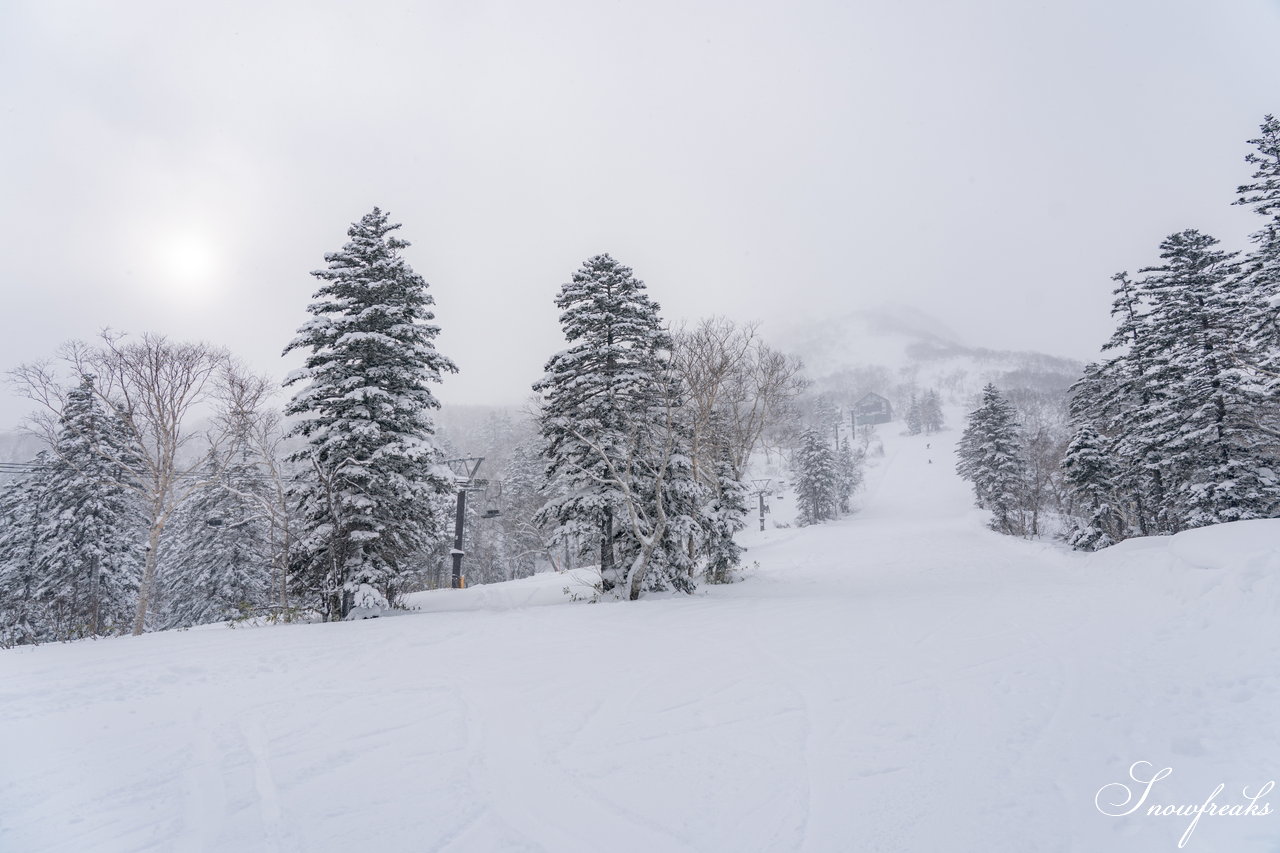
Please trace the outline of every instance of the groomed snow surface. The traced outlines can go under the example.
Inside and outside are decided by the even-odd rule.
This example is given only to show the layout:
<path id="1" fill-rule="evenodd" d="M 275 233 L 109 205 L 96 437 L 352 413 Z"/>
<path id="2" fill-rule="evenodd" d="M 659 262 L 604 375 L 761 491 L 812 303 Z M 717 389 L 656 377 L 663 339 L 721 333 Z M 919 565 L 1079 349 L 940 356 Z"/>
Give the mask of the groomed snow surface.
<path id="1" fill-rule="evenodd" d="M 1280 611 L 1280 521 L 1250 522 L 1125 544 L 1093 557 L 990 533 L 953 470 L 953 433 L 901 438 L 890 424 L 857 515 L 821 527 L 747 532 L 747 580 L 696 595 L 604 604 L 573 602 L 563 589 L 586 592 L 579 578 L 550 574 L 508 584 L 415 596 L 421 613 L 353 623 L 188 631 L 0 652 L 0 851 L 644 851 L 1176 851 L 1192 817 L 1147 815 L 1149 805 L 1202 805 L 1223 782 L 1218 804 L 1250 805 L 1244 796 L 1280 775 Z M 1270 791 L 1271 815 L 1204 815 L 1183 849 L 1237 853 L 1280 850 L 1280 792 Z M 1142 795 L 1129 770 L 1171 769 L 1136 812 L 1115 818 L 1119 781 Z M 781 501 L 769 520 L 787 517 L 792 501 Z"/>

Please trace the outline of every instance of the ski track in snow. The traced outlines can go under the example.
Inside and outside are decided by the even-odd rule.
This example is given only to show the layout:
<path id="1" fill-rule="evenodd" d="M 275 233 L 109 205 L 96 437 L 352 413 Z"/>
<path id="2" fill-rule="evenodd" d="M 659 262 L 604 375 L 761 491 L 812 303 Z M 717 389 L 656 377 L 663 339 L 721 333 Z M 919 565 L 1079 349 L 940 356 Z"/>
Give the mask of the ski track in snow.
<path id="1" fill-rule="evenodd" d="M 1131 542 L 1093 557 L 990 533 L 953 468 L 955 431 L 929 437 L 893 436 L 889 427 L 854 516 L 819 527 L 743 531 L 749 580 L 698 595 L 601 604 L 567 603 L 571 574 L 414 597 L 423 613 L 356 623 L 231 630 L 221 627 L 0 653 L 0 851 L 85 853 L 125 851 L 619 851 L 982 851 L 1090 853 L 1176 850 L 1187 819 L 1102 816 L 1093 795 L 1139 760 L 1176 768 L 1158 801 L 1197 804 L 1222 781 L 1225 800 L 1280 774 L 1278 560 L 1263 531 L 1224 568 L 1222 537 Z M 1203 818 L 1186 850 L 1280 851 L 1280 814 L 1261 818 Z M 774 504 L 774 519 L 793 508 L 792 500 Z"/>

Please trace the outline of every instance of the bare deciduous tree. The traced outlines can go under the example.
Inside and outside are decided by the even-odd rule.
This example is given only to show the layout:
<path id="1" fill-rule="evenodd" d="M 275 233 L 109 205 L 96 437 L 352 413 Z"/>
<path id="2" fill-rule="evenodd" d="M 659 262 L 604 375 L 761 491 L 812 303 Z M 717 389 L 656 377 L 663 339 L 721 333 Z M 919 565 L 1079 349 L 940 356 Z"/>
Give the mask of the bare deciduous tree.
<path id="1" fill-rule="evenodd" d="M 757 323 L 738 325 L 725 317 L 712 317 L 701 320 L 694 328 L 674 330 L 673 364 L 684 386 L 693 430 L 693 456 L 696 474 L 707 483 L 712 476 L 712 467 L 699 462 L 713 457 L 719 445 L 727 450 L 735 474 L 740 480 L 764 432 L 786 414 L 792 403 L 807 386 L 800 360 L 773 349 L 760 338 Z M 722 424 L 721 435 L 713 435 L 712 425 L 718 412 Z"/>

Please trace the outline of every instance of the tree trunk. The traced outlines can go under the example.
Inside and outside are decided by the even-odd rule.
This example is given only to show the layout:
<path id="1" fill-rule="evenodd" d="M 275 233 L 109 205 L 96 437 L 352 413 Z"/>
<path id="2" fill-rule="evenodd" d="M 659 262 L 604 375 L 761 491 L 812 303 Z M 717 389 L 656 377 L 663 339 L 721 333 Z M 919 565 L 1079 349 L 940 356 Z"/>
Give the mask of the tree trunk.
<path id="1" fill-rule="evenodd" d="M 149 531 L 147 548 L 145 558 L 143 579 L 139 591 L 138 600 L 132 634 L 136 637 L 144 632 L 145 620 L 155 579 L 158 554 L 158 544 L 165 525 L 165 518 L 161 516 L 152 522 Z"/>
<path id="2" fill-rule="evenodd" d="M 629 600 L 635 601 L 639 598 L 643 581 L 647 573 L 648 561 L 651 551 L 648 547 L 642 546 L 641 552 L 633 563 L 627 578 Z"/>
<path id="3" fill-rule="evenodd" d="M 654 531 L 647 540 L 642 539 L 640 551 L 627 573 L 625 580 L 628 591 L 629 600 L 638 600 L 649 566 L 651 555 L 661 541 L 665 533 L 666 519 L 660 505 L 659 510 L 660 519 Z"/>
<path id="4" fill-rule="evenodd" d="M 610 591 L 614 585 L 613 576 L 615 565 L 613 546 L 613 518 L 611 509 L 605 509 L 601 529 L 600 571 L 603 591 Z"/>

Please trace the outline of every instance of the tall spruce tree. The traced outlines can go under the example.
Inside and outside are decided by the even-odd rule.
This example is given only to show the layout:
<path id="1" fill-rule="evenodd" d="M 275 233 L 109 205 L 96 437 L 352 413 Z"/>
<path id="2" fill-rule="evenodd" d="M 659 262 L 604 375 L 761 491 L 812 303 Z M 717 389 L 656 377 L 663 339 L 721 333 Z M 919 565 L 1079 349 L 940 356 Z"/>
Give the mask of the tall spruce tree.
<path id="1" fill-rule="evenodd" d="M 826 438 L 825 432 L 809 426 L 801 433 L 799 445 L 794 454 L 792 465 L 796 478 L 795 486 L 798 514 L 798 522 L 802 525 L 812 525 L 836 517 L 839 500 L 840 486 L 836 458 Z"/>
<path id="2" fill-rule="evenodd" d="M 1141 285 L 1122 272 L 1111 277 L 1116 283 L 1111 313 L 1118 325 L 1103 350 L 1114 353 L 1106 362 L 1091 366 L 1072 390 L 1072 418 L 1076 425 L 1093 424 L 1106 439 L 1118 466 L 1117 485 L 1130 496 L 1134 523 L 1141 535 L 1174 532 L 1178 525 L 1166 468 L 1162 463 L 1162 437 L 1156 404 L 1161 391 L 1155 373 L 1158 343 L 1152 334 L 1150 312 Z"/>
<path id="3" fill-rule="evenodd" d="M 50 461 L 48 451 L 42 451 L 33 461 L 32 468 L 0 488 L 0 648 L 48 641 L 56 638 L 52 624 L 35 593 L 39 582 L 40 526 L 46 507 Z"/>
<path id="4" fill-rule="evenodd" d="M 395 603 L 406 562 L 442 534 L 433 498 L 453 485 L 441 468 L 442 455 L 433 441 L 434 426 L 431 412 L 439 406 L 429 386 L 457 367 L 434 348 L 438 333 L 427 284 L 400 254 L 410 244 L 392 233 L 401 227 L 390 223 L 387 213 L 375 208 L 348 229 L 349 241 L 340 251 L 326 255 L 327 268 L 311 274 L 323 282 L 308 309 L 313 316 L 284 351 L 307 351 L 306 365 L 286 378 L 285 386 L 301 385 L 285 412 L 299 418 L 294 433 L 307 439 L 307 447 L 293 457 L 302 466 L 295 490 L 306 516 L 308 556 L 298 575 L 299 586 L 319 592 L 321 605 L 328 619 L 346 618 L 353 608 Z"/>
<path id="5" fill-rule="evenodd" d="M 1248 427 L 1248 414 L 1266 405 L 1255 384 L 1241 371 L 1240 333 L 1246 312 L 1232 254 L 1216 249 L 1217 239 L 1192 229 L 1171 235 L 1161 245 L 1162 265 L 1145 269 L 1141 287 L 1149 305 L 1148 327 L 1153 346 L 1151 377 L 1155 386 L 1148 423 L 1154 443 L 1161 448 L 1159 466 L 1173 489 L 1172 500 L 1179 524 L 1191 527 L 1271 515 L 1280 501 L 1280 483 L 1276 483 L 1276 463 L 1264 441 Z"/>
<path id="6" fill-rule="evenodd" d="M 1139 280 L 1117 273 L 1113 310 L 1118 327 L 1104 348 L 1111 357 L 1090 367 L 1072 389 L 1071 414 L 1077 429 L 1077 471 L 1067 479 L 1108 475 L 1114 500 L 1103 501 L 1085 481 L 1075 485 L 1081 530 L 1105 532 L 1111 539 L 1131 531 L 1144 535 L 1176 532 L 1187 527 L 1274 515 L 1280 508 L 1280 419 L 1272 402 L 1280 389 L 1280 326 L 1276 301 L 1280 280 L 1280 122 L 1267 115 L 1246 159 L 1255 168 L 1251 182 L 1238 187 L 1236 204 L 1254 208 L 1265 224 L 1251 236 L 1256 248 L 1241 260 L 1217 248 L 1217 240 L 1192 229 L 1174 234 L 1160 244 L 1161 264 L 1141 270 Z M 1109 523 L 1096 523 L 1093 515 L 1100 506 Z M 1082 430 L 1096 429 L 1096 441 Z"/>
<path id="7" fill-rule="evenodd" d="M 848 513 L 852 511 L 851 501 L 853 495 L 862 483 L 862 468 L 864 460 L 862 451 L 854 451 L 847 437 L 841 441 L 840 449 L 836 455 L 836 495 L 838 511 L 842 513 Z"/>
<path id="8" fill-rule="evenodd" d="M 562 331 L 570 346 L 547 361 L 543 378 L 533 386 L 542 399 L 539 428 L 547 463 L 545 490 L 550 498 L 537 519 L 551 528 L 555 541 L 593 542 L 599 560 L 603 589 L 610 592 L 620 579 L 617 559 L 634 552 L 639 544 L 629 540 L 620 516 L 627 511 L 627 490 L 633 484 L 620 481 L 633 476 L 646 455 L 658 453 L 665 442 L 662 409 L 668 405 L 670 388 L 666 368 L 672 341 L 662 325 L 658 307 L 634 272 L 605 253 L 588 259 L 556 297 Z M 643 490 L 637 479 L 635 490 L 638 499 Z"/>
<path id="9" fill-rule="evenodd" d="M 1105 441 L 1090 424 L 1084 424 L 1077 431 L 1068 447 L 1063 463 L 1065 475 L 1073 505 L 1083 517 L 1069 537 L 1070 545 L 1081 550 L 1096 550 L 1107 547 L 1125 538 L 1125 522 L 1118 498 L 1118 468 L 1106 445 Z"/>
<path id="10" fill-rule="evenodd" d="M 944 419 L 939 393 L 935 389 L 930 389 L 922 395 L 920 406 L 922 427 L 925 433 L 929 434 L 941 431 L 944 426 Z"/>
<path id="11" fill-rule="evenodd" d="M 1266 115 L 1262 124 L 1259 137 L 1247 141 L 1256 149 L 1245 156 L 1246 161 L 1255 167 L 1251 182 L 1238 187 L 1235 204 L 1251 207 L 1256 213 L 1264 218 L 1264 226 L 1251 237 L 1256 243 L 1274 245 L 1280 238 L 1280 121 L 1272 115 Z"/>
<path id="12" fill-rule="evenodd" d="M 1234 204 L 1250 207 L 1262 218 L 1262 226 L 1250 236 L 1254 246 L 1240 267 L 1242 297 L 1246 310 L 1245 333 L 1252 350 L 1248 359 L 1259 380 L 1273 397 L 1280 392 L 1280 305 L 1276 301 L 1280 291 L 1280 120 L 1268 114 L 1262 123 L 1259 136 L 1248 141 L 1255 148 L 1244 158 L 1255 168 L 1251 182 L 1238 187 Z M 1280 438 L 1280 424 L 1271 408 L 1258 413 L 1259 424 Z"/>
<path id="13" fill-rule="evenodd" d="M 971 482 L 974 490 L 977 506 L 992 512 L 991 529 L 1007 534 L 1023 535 L 1024 525 L 1020 510 L 1025 474 L 1025 463 L 1021 455 L 1021 442 L 1016 411 L 992 383 L 984 387 L 981 403 L 969 416 L 958 446 L 957 473 L 964 479 Z"/>
<path id="14" fill-rule="evenodd" d="M 94 390 L 94 376 L 83 376 L 79 385 L 68 392 L 49 467 L 46 496 L 39 532 L 38 581 L 32 593 L 44 606 L 58 640 L 125 632 L 130 626 L 142 573 L 146 519 L 134 477 L 140 453 L 115 414 L 106 412 Z"/>
<path id="15" fill-rule="evenodd" d="M 905 419 L 908 435 L 919 435 L 923 430 L 923 419 L 921 403 L 917 394 L 913 392 L 911 396 Z"/>
<path id="16" fill-rule="evenodd" d="M 716 486 L 704 511 L 707 522 L 707 533 L 705 577 L 709 583 L 728 583 L 732 578 L 733 572 L 739 564 L 744 550 L 735 540 L 734 535 L 746 527 L 747 507 L 747 491 L 742 482 L 737 479 L 731 450 L 726 446 L 721 446 L 714 470 Z"/>

